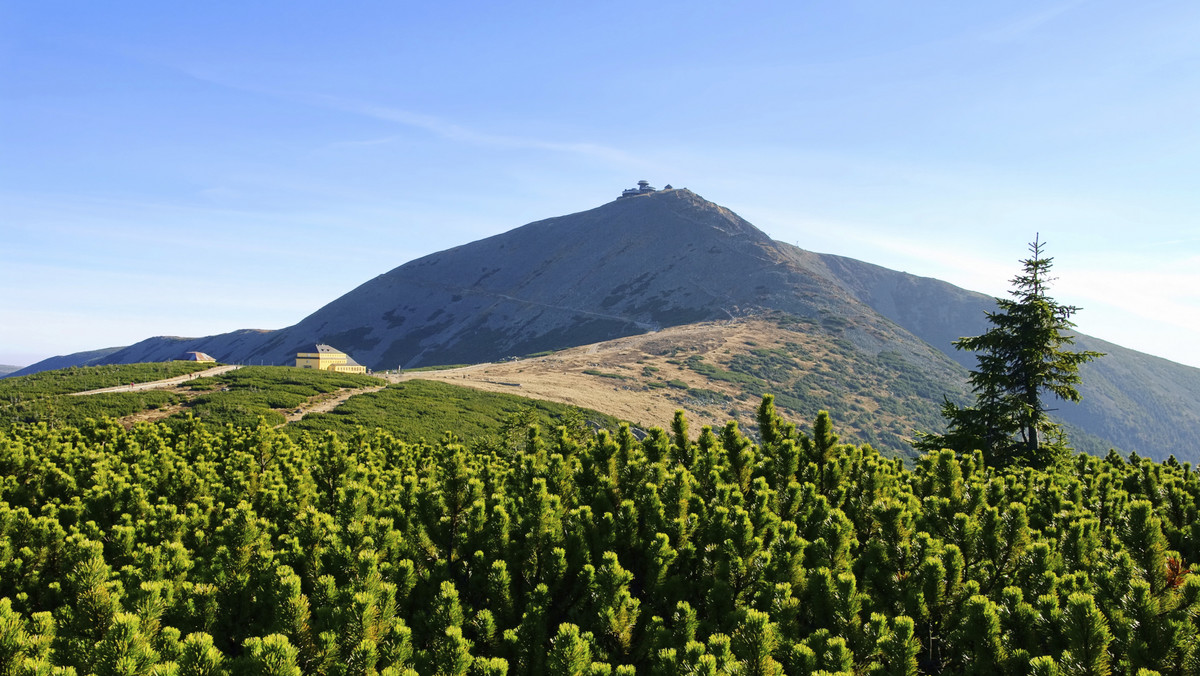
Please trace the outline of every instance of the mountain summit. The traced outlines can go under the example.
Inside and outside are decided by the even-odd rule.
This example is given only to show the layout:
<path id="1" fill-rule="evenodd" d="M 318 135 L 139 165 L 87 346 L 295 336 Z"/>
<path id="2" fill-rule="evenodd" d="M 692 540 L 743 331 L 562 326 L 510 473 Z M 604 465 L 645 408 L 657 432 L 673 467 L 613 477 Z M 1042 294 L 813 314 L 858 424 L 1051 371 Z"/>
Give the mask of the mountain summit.
<path id="1" fill-rule="evenodd" d="M 986 330 L 985 311 L 994 309 L 996 299 L 933 279 L 918 277 L 847 258 L 811 252 L 776 241 L 733 212 L 684 189 L 638 190 L 587 211 L 531 223 L 498 235 L 416 259 L 364 283 L 290 327 L 274 331 L 242 331 L 201 338 L 153 338 L 99 357 L 83 354 L 46 360 L 54 366 L 31 365 L 24 372 L 88 363 L 124 363 L 172 360 L 187 351 L 202 351 L 223 362 L 290 364 L 304 347 L 316 343 L 332 344 L 372 369 L 483 362 L 587 344 L 697 322 L 771 314 L 800 319 L 845 347 L 872 358 L 887 352 L 913 368 L 962 385 L 974 355 L 953 351 L 950 341 Z M 1117 446 L 1157 456 L 1195 457 L 1200 446 L 1200 371 L 1080 335 L 1079 347 L 1107 352 L 1108 356 L 1082 369 L 1084 405 L 1063 405 L 1062 419 Z"/>
<path id="2" fill-rule="evenodd" d="M 775 309 L 811 317 L 823 310 L 844 313 L 854 301 L 843 290 L 816 275 L 798 273 L 793 258 L 765 234 L 735 214 L 686 190 L 666 190 L 617 200 L 588 211 L 535 222 L 509 232 L 417 259 L 361 285 L 269 341 L 287 354 L 302 336 L 308 341 L 321 337 L 379 368 L 486 361 L 640 333 L 663 327 L 736 316 L 761 309 Z M 262 353 L 264 358 L 277 359 L 276 353 Z"/>
<path id="3" fill-rule="evenodd" d="M 192 340 L 157 336 L 105 357 L 105 363 L 167 360 L 187 350 L 201 350 L 225 362 L 291 363 L 299 349 L 316 342 L 332 344 L 374 369 L 488 361 L 621 337 L 665 327 L 775 310 L 806 317 L 879 318 L 832 276 L 819 257 L 775 241 L 736 214 L 685 189 L 665 189 L 623 197 L 590 210 L 531 223 L 508 232 L 416 259 L 362 284 L 291 327 L 269 332 L 242 331 Z"/>

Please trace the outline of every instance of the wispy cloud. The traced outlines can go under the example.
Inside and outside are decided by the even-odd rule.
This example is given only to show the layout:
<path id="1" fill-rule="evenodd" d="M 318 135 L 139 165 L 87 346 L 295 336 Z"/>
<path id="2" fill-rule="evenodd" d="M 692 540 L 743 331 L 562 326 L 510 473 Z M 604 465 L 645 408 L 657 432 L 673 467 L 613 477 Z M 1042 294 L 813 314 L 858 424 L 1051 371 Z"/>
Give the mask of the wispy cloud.
<path id="1" fill-rule="evenodd" d="M 422 130 L 448 140 L 477 146 L 513 149 L 530 149 L 582 155 L 604 161 L 623 164 L 634 162 L 635 158 L 623 151 L 600 144 L 588 142 L 562 142 L 483 132 L 435 116 L 377 104 L 325 96 L 311 99 L 329 107 Z"/>
<path id="2" fill-rule="evenodd" d="M 390 122 L 427 132 L 444 139 L 473 146 L 508 149 L 529 149 L 584 156 L 601 161 L 625 165 L 640 162 L 636 158 L 622 150 L 594 142 L 549 140 L 481 131 L 437 116 L 396 107 L 344 97 L 282 90 L 236 81 L 205 68 L 176 66 L 190 77 L 218 86 L 327 109 L 331 109 Z M 399 136 L 385 136 L 373 139 L 342 141 L 337 144 L 345 146 L 386 144 L 399 140 Z"/>
<path id="3" fill-rule="evenodd" d="M 1064 14 L 1083 4 L 1088 0 L 1071 0 L 1067 2 L 1062 2 L 1047 8 L 1018 17 L 981 35 L 984 40 L 992 42 L 1008 42 L 1021 39 L 1034 32 Z"/>

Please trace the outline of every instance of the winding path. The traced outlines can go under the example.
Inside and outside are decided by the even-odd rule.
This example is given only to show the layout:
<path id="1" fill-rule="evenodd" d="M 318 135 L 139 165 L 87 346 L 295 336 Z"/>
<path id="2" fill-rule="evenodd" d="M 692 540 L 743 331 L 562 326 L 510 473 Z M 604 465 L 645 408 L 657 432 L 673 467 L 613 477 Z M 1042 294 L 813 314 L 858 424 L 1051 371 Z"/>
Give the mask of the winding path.
<path id="1" fill-rule="evenodd" d="M 286 420 L 285 424 L 300 420 L 306 415 L 312 413 L 324 413 L 332 410 L 353 396 L 376 392 L 383 389 L 386 385 L 341 390 L 334 396 L 314 402 L 307 402 L 294 410 L 289 412 L 285 413 Z"/>
<path id="2" fill-rule="evenodd" d="M 168 388 L 196 378 L 216 376 L 243 367 L 240 365 L 222 365 L 205 370 L 166 379 L 98 389 L 81 392 L 69 393 L 73 396 L 79 396 L 106 393 L 127 392 Z"/>

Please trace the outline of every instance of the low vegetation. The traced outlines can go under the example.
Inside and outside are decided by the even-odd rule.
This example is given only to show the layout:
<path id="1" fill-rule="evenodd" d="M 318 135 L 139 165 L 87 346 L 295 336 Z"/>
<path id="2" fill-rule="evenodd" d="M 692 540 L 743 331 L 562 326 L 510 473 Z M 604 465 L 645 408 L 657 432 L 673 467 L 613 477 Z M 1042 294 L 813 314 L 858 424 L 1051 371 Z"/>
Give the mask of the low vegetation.
<path id="1" fill-rule="evenodd" d="M 343 436 L 353 435 L 358 428 L 379 429 L 410 443 L 439 441 L 448 432 L 477 446 L 497 446 L 509 440 L 515 430 L 518 439 L 523 439 L 527 427 L 532 424 L 548 430 L 564 425 L 572 427 L 579 436 L 585 429 L 598 428 L 616 429 L 620 421 L 596 411 L 585 411 L 569 405 L 530 399 L 510 394 L 485 392 L 442 382 L 412 380 L 392 385 L 381 391 L 353 397 L 329 413 L 311 414 L 287 427 L 289 434 L 335 432 Z"/>
<path id="2" fill-rule="evenodd" d="M 217 364 L 189 361 L 164 362 L 75 367 L 37 373 L 29 375 L 0 379 L 0 402 L 26 401 L 48 396 L 93 390 L 154 381 L 200 372 L 211 368 Z"/>
<path id="3" fill-rule="evenodd" d="M 202 372 L 214 364 L 183 361 L 158 363 L 75 367 L 0 380 L 0 424 L 45 422 L 50 425 L 80 425 L 88 418 L 123 417 L 143 411 L 162 408 L 184 401 L 179 395 L 161 391 L 146 391 L 98 394 L 76 397 L 69 394 L 132 384 L 149 382 Z"/>
<path id="4" fill-rule="evenodd" d="M 319 395 L 333 393 L 341 390 L 377 386 L 384 384 L 380 379 L 370 376 L 303 369 L 281 366 L 249 366 L 208 378 L 199 378 L 188 382 L 185 388 L 201 394 L 189 400 L 185 410 L 173 416 L 169 423 L 179 425 L 188 417 L 210 425 L 255 426 L 260 418 L 270 425 L 279 425 L 286 421 L 285 412 L 301 406 Z"/>
<path id="5" fill-rule="evenodd" d="M 751 403 L 772 392 L 778 407 L 788 415 L 809 419 L 821 410 L 827 410 L 854 436 L 891 454 L 912 456 L 908 443 L 916 430 L 941 429 L 945 426 L 940 414 L 943 393 L 955 402 L 966 401 L 966 390 L 950 381 L 928 374 L 912 358 L 886 350 L 872 356 L 850 346 L 841 339 L 814 341 L 804 334 L 784 335 L 766 346 L 757 341 L 746 350 L 723 354 L 694 354 L 673 362 L 706 379 L 707 387 L 697 388 L 677 379 L 651 381 L 686 390 L 692 402 L 716 403 L 732 400 Z M 956 369 L 947 359 L 937 356 L 937 372 Z M 785 317 L 780 328 L 813 330 L 808 324 L 797 325 Z M 696 389 L 708 392 L 711 396 L 694 396 Z"/>
<path id="6" fill-rule="evenodd" d="M 621 374 L 610 372 L 606 372 L 596 369 L 584 369 L 583 374 L 618 380 L 627 380 L 628 376 Z"/>
<path id="7" fill-rule="evenodd" d="M 1200 662 L 1200 478 L 1189 465 L 1138 458 L 1073 456 L 1045 469 L 989 467 L 979 453 L 930 452 L 910 468 L 863 445 L 843 444 L 822 412 L 806 434 L 779 418 L 769 397 L 757 409 L 762 443 L 744 437 L 736 425 L 690 432 L 684 415 L 638 442 L 627 427 L 593 436 L 533 427 L 511 443 L 477 444 L 472 439 L 409 443 L 381 430 L 304 433 L 295 438 L 269 427 L 140 424 L 128 429 L 109 420 L 73 426 L 16 425 L 0 434 L 0 673 L 191 674 L 824 674 L 1194 674 Z"/>

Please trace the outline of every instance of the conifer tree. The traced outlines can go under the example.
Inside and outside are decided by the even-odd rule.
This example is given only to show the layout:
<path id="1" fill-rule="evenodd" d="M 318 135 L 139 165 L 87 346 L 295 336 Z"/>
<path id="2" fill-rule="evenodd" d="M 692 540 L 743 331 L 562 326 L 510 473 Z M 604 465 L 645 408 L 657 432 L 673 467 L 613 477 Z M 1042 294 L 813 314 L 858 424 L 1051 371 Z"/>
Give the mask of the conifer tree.
<path id="1" fill-rule="evenodd" d="M 828 491 L 826 475 L 826 464 L 835 457 L 839 436 L 833 432 L 833 426 L 828 411 L 820 410 L 814 423 L 812 437 L 805 436 L 800 439 L 805 459 L 816 469 L 817 475 L 815 479 L 819 488 L 824 492 Z"/>
<path id="2" fill-rule="evenodd" d="M 255 674 L 266 676 L 301 676 L 301 672 L 297 664 L 298 652 L 283 634 L 273 634 L 265 637 L 254 637 L 247 639 L 244 645 L 245 651 L 242 658 L 239 672 L 246 675 Z"/>
<path id="3" fill-rule="evenodd" d="M 139 617 L 129 613 L 118 613 L 104 638 L 97 646 L 95 664 L 90 666 L 98 676 L 138 676 L 150 673 L 151 668 L 159 661 L 159 655 L 153 648 L 141 628 Z"/>
<path id="4" fill-rule="evenodd" d="M 457 626 L 451 626 L 445 629 L 443 636 L 437 637 L 430 648 L 427 658 L 426 672 L 437 676 L 466 676 L 474 659 L 470 652 L 472 647 L 472 643 L 463 636 L 461 628 Z"/>
<path id="5" fill-rule="evenodd" d="M 1051 656 L 1040 656 L 1030 660 L 1030 673 L 1034 676 L 1058 676 L 1061 672 L 1057 663 Z"/>
<path id="6" fill-rule="evenodd" d="M 110 581 L 110 569 L 103 559 L 101 546 L 96 542 L 83 541 L 75 544 L 82 558 L 66 577 L 64 587 L 75 600 L 73 605 L 60 607 L 62 614 L 57 620 L 61 628 L 60 648 L 68 665 L 83 667 L 90 664 L 94 658 L 94 648 L 98 641 L 103 638 L 116 617 L 121 611 L 121 588 L 119 584 Z"/>
<path id="7" fill-rule="evenodd" d="M 559 624 L 557 635 L 551 640 L 550 649 L 547 659 L 547 673 L 551 676 L 586 676 L 592 664 L 592 658 L 591 647 L 585 634 L 581 632 L 577 626 L 569 623 Z"/>
<path id="8" fill-rule="evenodd" d="M 633 574 L 621 567 L 617 555 L 612 552 L 604 552 L 601 564 L 597 569 L 597 587 L 600 593 L 597 622 L 599 637 L 611 650 L 620 655 L 627 655 L 631 645 L 634 630 L 640 611 L 640 601 L 631 594 L 629 587 L 634 578 Z"/>
<path id="9" fill-rule="evenodd" d="M 1091 595 L 1075 592 L 1069 596 L 1064 617 L 1064 622 L 1069 648 L 1063 660 L 1071 664 L 1073 672 L 1087 676 L 1108 676 L 1111 672 L 1108 648 L 1112 638 L 1108 623 L 1096 605 Z"/>
<path id="10" fill-rule="evenodd" d="M 676 410 L 672 421 L 673 439 L 674 444 L 671 450 L 674 460 L 685 466 L 690 466 L 692 458 L 691 447 L 688 437 L 688 427 L 685 415 L 682 410 Z"/>
<path id="11" fill-rule="evenodd" d="M 8 676 L 17 672 L 17 666 L 23 662 L 28 652 L 30 637 L 24 626 L 24 622 L 19 613 L 12 611 L 10 599 L 4 598 L 0 600 L 0 675 Z"/>
<path id="12" fill-rule="evenodd" d="M 743 673 L 747 676 L 783 676 L 783 667 L 773 657 L 779 641 L 776 627 L 770 621 L 769 614 L 748 608 L 742 617 L 733 641 L 735 653 L 740 657 L 744 665 Z"/>
<path id="13" fill-rule="evenodd" d="M 225 660 L 224 655 L 214 646 L 212 637 L 204 633 L 194 633 L 188 635 L 184 641 L 182 653 L 179 660 L 180 676 L 218 676 L 224 673 L 223 664 Z"/>
<path id="14" fill-rule="evenodd" d="M 760 435 L 765 446 L 782 441 L 781 429 L 783 424 L 776 412 L 774 404 L 774 395 L 765 393 L 757 411 L 757 421 Z"/>
<path id="15" fill-rule="evenodd" d="M 964 606 L 964 616 L 961 624 L 955 633 L 954 648 L 962 653 L 965 672 L 983 676 L 989 674 L 999 675 L 1006 656 L 1002 641 L 999 613 L 996 605 L 984 596 L 978 595 L 970 597 Z"/>
<path id="16" fill-rule="evenodd" d="M 878 648 L 881 654 L 880 676 L 916 676 L 918 672 L 917 657 L 920 651 L 920 644 L 915 634 L 915 624 L 911 617 L 899 616 L 894 619 L 890 632 L 878 639 Z"/>
<path id="17" fill-rule="evenodd" d="M 1161 529 L 1161 519 L 1155 515 L 1153 505 L 1147 500 L 1135 500 L 1129 505 L 1126 519 L 1119 531 L 1130 555 L 1139 566 L 1141 574 L 1155 592 L 1161 591 L 1165 584 L 1166 540 Z"/>
<path id="18" fill-rule="evenodd" d="M 508 662 L 502 658 L 476 658 L 472 664 L 472 669 L 471 673 L 480 676 L 506 676 L 509 668 Z"/>
<path id="19" fill-rule="evenodd" d="M 1079 366 L 1103 355 L 1094 351 L 1072 351 L 1067 348 L 1075 342 L 1069 332 L 1075 325 L 1069 320 L 1080 308 L 1061 304 L 1047 295 L 1053 258 L 1044 256 L 1044 243 L 1036 239 L 1030 246 L 1031 257 L 1022 260 L 1022 272 L 1012 279 L 1011 299 L 997 299 L 998 311 L 986 313 L 991 326 L 983 335 L 961 338 L 953 343 L 956 349 L 977 352 L 977 367 L 968 378 L 975 395 L 974 406 L 959 406 L 947 400 L 942 411 L 949 425 L 946 434 L 923 434 L 914 444 L 920 450 L 952 449 L 964 453 L 983 449 L 990 463 L 1000 465 L 1017 463 L 1046 466 L 1068 450 L 1060 427 L 1050 419 L 1043 397 L 1048 394 L 1062 400 L 1078 402 Z"/>

